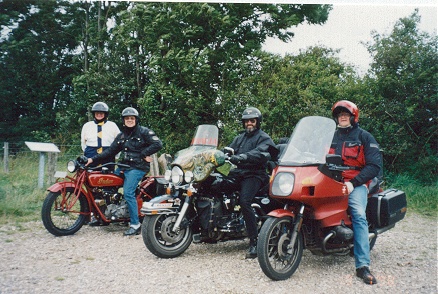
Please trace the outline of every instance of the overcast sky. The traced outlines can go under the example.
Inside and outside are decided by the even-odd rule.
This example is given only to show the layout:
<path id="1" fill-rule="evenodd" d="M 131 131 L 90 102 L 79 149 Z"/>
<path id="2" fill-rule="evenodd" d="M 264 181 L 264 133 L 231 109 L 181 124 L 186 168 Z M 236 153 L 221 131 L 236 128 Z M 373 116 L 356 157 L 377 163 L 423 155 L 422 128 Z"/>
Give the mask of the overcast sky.
<path id="1" fill-rule="evenodd" d="M 339 0 L 334 5 L 325 24 L 321 25 L 313 25 L 303 24 L 291 29 L 295 34 L 294 38 L 288 44 L 271 38 L 267 40 L 263 48 L 266 51 L 283 55 L 287 53 L 294 55 L 310 46 L 323 45 L 329 48 L 336 49 L 341 49 L 339 56 L 341 61 L 355 66 L 358 72 L 362 74 L 368 70 L 371 58 L 365 47 L 361 42 L 367 42 L 372 41 L 371 33 L 373 30 L 382 35 L 389 35 L 397 21 L 401 18 L 410 16 L 414 12 L 415 8 L 419 8 L 419 14 L 421 17 L 420 30 L 436 35 L 437 31 L 437 2 L 428 0 L 422 1 L 397 1 L 397 5 L 380 4 L 378 5 L 369 3 L 385 3 L 390 0 L 370 1 L 368 4 L 357 4 L 357 2 Z M 314 3 L 320 4 L 325 1 L 318 1 Z"/>

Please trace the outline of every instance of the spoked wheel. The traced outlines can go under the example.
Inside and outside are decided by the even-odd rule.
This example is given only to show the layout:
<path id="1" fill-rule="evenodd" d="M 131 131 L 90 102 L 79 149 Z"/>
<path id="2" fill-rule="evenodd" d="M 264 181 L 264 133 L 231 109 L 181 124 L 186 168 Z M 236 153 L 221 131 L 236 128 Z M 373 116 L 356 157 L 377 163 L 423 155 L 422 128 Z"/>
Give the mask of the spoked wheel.
<path id="1" fill-rule="evenodd" d="M 292 234 L 293 226 L 292 218 L 268 218 L 261 229 L 257 246 L 258 261 L 265 275 L 274 280 L 285 280 L 292 276 L 300 264 L 303 252 L 303 237 L 301 233 L 298 234 L 293 248 L 288 248 L 290 243 L 290 238 Z"/>
<path id="2" fill-rule="evenodd" d="M 142 235 L 144 243 L 151 253 L 161 258 L 173 258 L 182 254 L 190 245 L 192 241 L 192 231 L 190 227 L 184 228 L 174 233 L 172 229 L 177 218 L 177 214 L 173 215 L 163 215 L 145 216 L 142 226 Z"/>
<path id="3" fill-rule="evenodd" d="M 49 192 L 42 206 L 42 220 L 45 227 L 49 232 L 56 236 L 62 236 L 71 235 L 77 232 L 83 225 L 86 219 L 86 214 L 89 210 L 87 200 L 83 194 L 76 195 L 72 186 L 63 191 L 53 192 Z"/>

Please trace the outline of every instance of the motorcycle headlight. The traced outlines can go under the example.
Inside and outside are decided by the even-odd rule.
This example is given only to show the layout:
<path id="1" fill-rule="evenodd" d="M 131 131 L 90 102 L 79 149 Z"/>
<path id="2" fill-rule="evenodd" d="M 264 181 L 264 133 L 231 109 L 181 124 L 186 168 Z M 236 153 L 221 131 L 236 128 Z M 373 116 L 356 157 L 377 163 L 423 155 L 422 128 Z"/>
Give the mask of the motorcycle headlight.
<path id="1" fill-rule="evenodd" d="M 294 182 L 295 178 L 293 174 L 289 173 L 278 173 L 275 177 L 272 186 L 272 194 L 276 196 L 289 196 L 292 191 L 294 186 Z"/>
<path id="2" fill-rule="evenodd" d="M 73 160 L 72 160 L 68 162 L 67 165 L 67 170 L 71 173 L 75 172 L 77 168 L 77 165 L 75 161 Z"/>
<path id="3" fill-rule="evenodd" d="M 172 173 L 171 170 L 166 170 L 164 176 L 164 178 L 168 181 L 172 180 L 171 179 L 171 177 Z"/>
<path id="4" fill-rule="evenodd" d="M 191 183 L 193 181 L 194 177 L 194 175 L 192 171 L 186 171 L 184 174 L 184 181 L 187 183 Z"/>
<path id="5" fill-rule="evenodd" d="M 171 171 L 171 180 L 174 185 L 178 185 L 182 184 L 183 180 L 183 176 L 184 174 L 181 168 L 177 166 L 174 166 Z"/>

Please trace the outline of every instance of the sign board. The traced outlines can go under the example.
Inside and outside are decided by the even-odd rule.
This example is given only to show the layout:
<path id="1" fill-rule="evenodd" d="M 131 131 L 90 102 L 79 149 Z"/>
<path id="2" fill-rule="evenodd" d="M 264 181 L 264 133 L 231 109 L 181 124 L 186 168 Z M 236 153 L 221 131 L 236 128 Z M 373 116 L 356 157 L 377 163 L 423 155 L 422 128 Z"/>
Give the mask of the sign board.
<path id="1" fill-rule="evenodd" d="M 60 152 L 60 151 L 57 146 L 52 143 L 30 142 L 25 142 L 28 148 L 32 151 L 40 152 L 39 168 L 38 181 L 38 187 L 43 189 L 44 171 L 44 167 L 45 163 L 44 152 L 56 153 Z"/>
<path id="2" fill-rule="evenodd" d="M 60 151 L 57 146 L 52 143 L 31 142 L 30 142 L 24 142 L 31 151 L 46 152 L 60 152 Z"/>

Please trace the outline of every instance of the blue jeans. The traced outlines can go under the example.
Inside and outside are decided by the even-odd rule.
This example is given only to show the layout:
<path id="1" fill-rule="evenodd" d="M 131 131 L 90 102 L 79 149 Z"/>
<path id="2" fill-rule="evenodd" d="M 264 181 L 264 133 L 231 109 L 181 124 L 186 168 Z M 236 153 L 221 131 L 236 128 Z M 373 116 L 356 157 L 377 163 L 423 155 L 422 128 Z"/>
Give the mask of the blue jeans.
<path id="1" fill-rule="evenodd" d="M 140 170 L 136 169 L 124 170 L 124 182 L 123 187 L 125 200 L 127 201 L 128 208 L 130 216 L 130 225 L 139 225 L 138 206 L 135 193 L 137 186 L 139 182 L 147 172 Z M 118 168 L 115 173 L 120 175 L 120 171 Z"/>
<path id="2" fill-rule="evenodd" d="M 368 191 L 366 187 L 361 185 L 355 188 L 349 196 L 349 200 L 348 202 L 352 219 L 353 228 L 354 234 L 354 249 L 355 263 L 356 269 L 361 267 L 370 265 L 370 253 L 368 223 L 366 217 L 367 197 Z"/>

